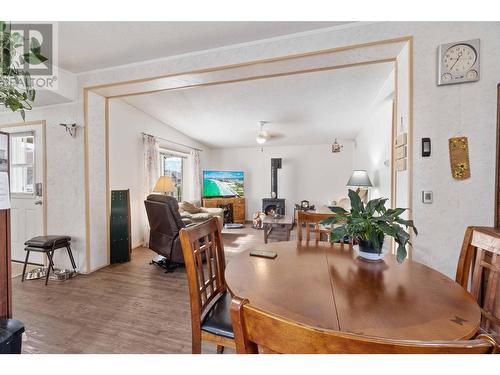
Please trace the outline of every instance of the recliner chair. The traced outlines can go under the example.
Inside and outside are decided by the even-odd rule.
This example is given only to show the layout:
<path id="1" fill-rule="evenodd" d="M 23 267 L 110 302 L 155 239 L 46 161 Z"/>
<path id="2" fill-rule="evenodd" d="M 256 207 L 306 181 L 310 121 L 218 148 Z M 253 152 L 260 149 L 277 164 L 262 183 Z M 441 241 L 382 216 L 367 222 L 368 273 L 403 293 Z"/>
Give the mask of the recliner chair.
<path id="1" fill-rule="evenodd" d="M 184 264 L 182 249 L 179 237 L 179 231 L 186 226 L 179 213 L 178 202 L 174 197 L 156 194 L 150 194 L 144 202 L 150 227 L 149 248 L 157 253 L 165 259 L 158 261 L 152 261 L 152 263 L 160 266 L 171 272 L 180 264 Z"/>

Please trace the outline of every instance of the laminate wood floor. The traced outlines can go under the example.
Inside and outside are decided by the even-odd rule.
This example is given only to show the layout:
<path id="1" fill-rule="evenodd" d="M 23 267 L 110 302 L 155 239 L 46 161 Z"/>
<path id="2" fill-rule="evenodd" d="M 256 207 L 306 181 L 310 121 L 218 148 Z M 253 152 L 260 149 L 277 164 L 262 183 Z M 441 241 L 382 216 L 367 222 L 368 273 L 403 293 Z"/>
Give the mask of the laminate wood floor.
<path id="1" fill-rule="evenodd" d="M 47 287 L 42 280 L 26 281 L 22 284 L 19 276 L 13 279 L 13 297 L 14 317 L 22 321 L 27 329 L 27 339 L 23 343 L 23 353 L 191 353 L 191 340 L 190 311 L 187 281 L 185 270 L 181 268 L 169 274 L 148 263 L 156 254 L 148 249 L 141 248 L 134 250 L 131 262 L 108 266 L 89 275 L 82 275 L 63 282 L 51 281 Z M 223 232 L 227 261 L 231 261 L 231 256 L 244 250 L 263 243 L 263 233 L 248 226 L 242 229 Z M 203 345 L 202 353 L 215 353 L 215 345 L 208 343 Z"/>

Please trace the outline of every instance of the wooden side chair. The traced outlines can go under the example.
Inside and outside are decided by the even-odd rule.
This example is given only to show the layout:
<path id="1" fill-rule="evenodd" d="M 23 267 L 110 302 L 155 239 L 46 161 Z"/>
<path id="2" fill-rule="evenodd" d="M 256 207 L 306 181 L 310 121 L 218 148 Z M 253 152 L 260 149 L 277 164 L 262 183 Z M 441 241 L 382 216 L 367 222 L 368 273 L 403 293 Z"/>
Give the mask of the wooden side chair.
<path id="1" fill-rule="evenodd" d="M 500 228 L 475 227 L 471 226 L 466 229 L 465 235 L 457 268 L 456 281 L 458 283 L 468 290 L 470 284 L 470 292 L 478 302 L 481 308 L 482 317 L 481 322 L 481 332 L 492 334 L 496 339 L 500 338 L 500 300 L 497 296 L 497 290 L 500 289 Z"/>
<path id="2" fill-rule="evenodd" d="M 311 239 L 311 232 L 314 233 L 314 237 L 315 243 L 322 241 L 330 241 L 330 229 L 325 227 L 321 225 L 321 221 L 325 219 L 336 215 L 333 212 L 331 215 L 323 213 L 312 212 L 302 211 L 297 211 L 297 237 L 298 241 L 303 241 L 303 234 L 302 232 L 304 226 L 305 230 L 305 239 L 308 243 Z M 347 242 L 342 241 L 340 242 L 342 249 L 346 245 L 351 249 L 353 245 L 352 239 Z"/>
<path id="3" fill-rule="evenodd" d="M 192 354 L 201 354 L 201 339 L 217 343 L 217 353 L 222 353 L 225 347 L 235 347 L 229 309 L 231 297 L 227 289 L 224 277 L 225 263 L 225 257 L 220 225 L 216 217 L 196 225 L 181 229 L 180 237 L 188 280 L 191 311 L 192 335 Z"/>
<path id="4" fill-rule="evenodd" d="M 303 235 L 302 231 L 305 226 L 305 233 L 306 241 L 310 242 L 311 238 L 311 232 L 314 233 L 314 239 L 317 244 L 320 241 L 329 241 L 330 235 L 330 230 L 324 227 L 319 223 L 326 218 L 336 215 L 335 214 L 329 215 L 313 212 L 301 211 L 297 211 L 297 237 L 299 241 L 303 241 Z"/>
<path id="5" fill-rule="evenodd" d="M 452 341 L 412 341 L 394 340 L 370 337 L 330 330 L 321 330 L 284 319 L 252 307 L 247 300 L 234 297 L 231 304 L 231 313 L 237 354 L 256 354 L 260 352 L 291 354 L 327 354 L 331 353 L 348 354 L 366 354 L 370 353 L 385 354 L 479 354 L 496 353 L 498 349 L 493 339 L 487 335 L 482 335 L 474 340 Z"/>

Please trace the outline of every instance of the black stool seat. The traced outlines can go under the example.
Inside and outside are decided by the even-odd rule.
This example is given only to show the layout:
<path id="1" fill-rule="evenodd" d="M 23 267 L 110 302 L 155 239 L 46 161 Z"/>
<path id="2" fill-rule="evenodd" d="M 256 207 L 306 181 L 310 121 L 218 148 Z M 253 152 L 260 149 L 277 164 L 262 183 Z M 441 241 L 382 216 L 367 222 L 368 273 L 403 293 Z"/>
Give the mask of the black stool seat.
<path id="1" fill-rule="evenodd" d="M 26 248 L 25 246 L 26 256 L 24 266 L 23 268 L 22 281 L 24 281 L 26 268 L 29 260 L 29 255 L 31 251 L 38 252 L 42 252 L 46 254 L 49 261 L 45 284 L 47 285 L 51 268 L 54 272 L 53 259 L 54 251 L 61 248 L 66 248 L 73 268 L 76 271 L 76 265 L 72 253 L 70 245 L 71 237 L 60 235 L 49 235 L 47 236 L 41 236 L 35 237 L 25 242 Z"/>
<path id="2" fill-rule="evenodd" d="M 71 237 L 65 236 L 49 235 L 51 236 L 41 236 L 35 237 L 25 242 L 25 245 L 35 248 L 51 248 L 55 245 L 64 245 L 61 247 L 65 247 L 66 243 L 71 241 Z"/>

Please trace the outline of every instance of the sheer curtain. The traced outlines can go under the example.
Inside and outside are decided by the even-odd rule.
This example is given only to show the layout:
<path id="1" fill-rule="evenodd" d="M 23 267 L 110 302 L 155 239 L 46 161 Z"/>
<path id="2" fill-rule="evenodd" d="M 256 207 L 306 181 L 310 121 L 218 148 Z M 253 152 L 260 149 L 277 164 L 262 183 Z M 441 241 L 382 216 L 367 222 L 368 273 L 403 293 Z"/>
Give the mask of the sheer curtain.
<path id="1" fill-rule="evenodd" d="M 190 153 L 190 163 L 191 177 L 192 175 L 191 182 L 191 195 L 190 199 L 193 200 L 200 201 L 201 197 L 201 179 L 200 154 L 199 150 L 192 149 Z"/>
<path id="2" fill-rule="evenodd" d="M 143 192 L 144 200 L 151 193 L 160 175 L 159 157 L 160 159 L 159 150 L 159 143 L 155 137 L 148 135 L 143 135 L 143 148 L 144 170 L 143 183 L 144 181 Z M 149 225 L 145 209 L 144 207 L 142 211 L 143 235 L 143 242 L 146 246 L 149 241 Z"/>

